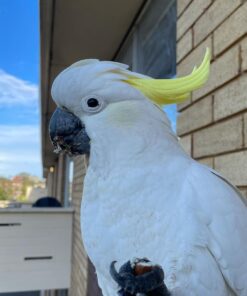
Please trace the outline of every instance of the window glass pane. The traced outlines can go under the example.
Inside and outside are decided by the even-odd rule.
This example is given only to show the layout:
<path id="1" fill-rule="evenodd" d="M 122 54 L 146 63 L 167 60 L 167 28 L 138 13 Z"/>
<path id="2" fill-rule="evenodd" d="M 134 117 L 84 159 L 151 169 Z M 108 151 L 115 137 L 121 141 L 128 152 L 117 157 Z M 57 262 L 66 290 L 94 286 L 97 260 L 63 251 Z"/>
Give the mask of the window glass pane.
<path id="1" fill-rule="evenodd" d="M 116 59 L 116 61 L 118 61 L 125 64 L 129 65 L 130 69 L 132 69 L 133 59 L 133 35 L 132 35 L 130 36 L 129 36 L 124 45 L 121 49 Z"/>
<path id="2" fill-rule="evenodd" d="M 132 31 L 132 35 L 128 38 L 124 45 L 121 49 L 116 60 L 128 64 L 133 70 L 150 76 L 156 78 L 170 78 L 176 76 L 176 23 L 177 19 L 176 14 L 176 0 L 156 0 L 151 2 L 144 12 L 140 20 L 134 27 Z M 165 110 L 171 122 L 172 129 L 176 131 L 176 105 L 167 105 Z"/>
<path id="3" fill-rule="evenodd" d="M 143 20 L 139 23 L 138 38 L 138 46 L 139 58 L 142 60 L 138 63 L 140 66 L 140 71 L 150 76 L 157 78 L 173 77 L 176 73 L 176 1 L 170 1 L 160 0 L 158 1 L 154 1 L 147 10 L 143 17 Z"/>

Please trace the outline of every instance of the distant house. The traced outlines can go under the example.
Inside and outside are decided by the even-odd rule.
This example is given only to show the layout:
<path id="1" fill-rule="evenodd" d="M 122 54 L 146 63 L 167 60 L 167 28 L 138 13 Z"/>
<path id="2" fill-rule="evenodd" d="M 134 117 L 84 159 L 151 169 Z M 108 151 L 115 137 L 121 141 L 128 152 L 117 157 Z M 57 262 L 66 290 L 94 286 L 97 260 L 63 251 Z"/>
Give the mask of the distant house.
<path id="1" fill-rule="evenodd" d="M 247 196 L 247 101 L 245 88 L 247 84 L 247 39 L 246 35 L 247 3 L 243 1 L 201 0 L 166 0 L 146 1 L 136 0 L 118 1 L 74 0 L 73 4 L 68 1 L 42 0 L 40 4 L 41 46 L 41 96 L 43 172 L 47 182 L 48 195 L 55 196 L 66 206 L 71 205 L 75 210 L 73 224 L 71 270 L 71 282 L 68 294 L 72 296 L 100 295 L 93 268 L 86 255 L 81 241 L 80 224 L 80 204 L 82 195 L 83 181 L 86 171 L 86 160 L 84 156 L 70 159 L 65 155 L 54 155 L 48 133 L 48 123 L 55 106 L 51 98 L 50 89 L 53 81 L 57 74 L 72 63 L 81 59 L 94 58 L 119 61 L 130 65 L 132 69 L 155 77 L 170 77 L 175 75 L 177 66 L 177 74 L 187 74 L 202 60 L 206 46 L 211 49 L 212 57 L 211 78 L 204 88 L 194 93 L 191 99 L 177 107 L 179 111 L 177 130 L 182 146 L 191 156 L 223 173 Z M 53 295 L 53 291 L 49 291 L 46 295 Z M 72 190 L 69 189 L 72 182 Z"/>
<path id="2" fill-rule="evenodd" d="M 47 195 L 47 189 L 42 185 L 37 185 L 35 186 L 29 186 L 28 185 L 26 194 L 27 200 L 27 201 L 33 203 L 38 199 L 42 197 L 48 196 Z"/>

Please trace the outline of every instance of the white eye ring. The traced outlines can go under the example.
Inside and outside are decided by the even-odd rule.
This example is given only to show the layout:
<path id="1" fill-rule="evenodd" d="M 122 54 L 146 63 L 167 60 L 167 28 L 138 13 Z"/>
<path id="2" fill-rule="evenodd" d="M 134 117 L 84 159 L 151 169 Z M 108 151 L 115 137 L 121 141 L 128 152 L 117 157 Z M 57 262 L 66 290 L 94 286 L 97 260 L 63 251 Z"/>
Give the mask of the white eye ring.
<path id="1" fill-rule="evenodd" d="M 88 95 L 82 99 L 82 106 L 84 111 L 91 113 L 96 113 L 102 110 L 105 104 L 103 99 L 101 98 L 97 95 Z"/>

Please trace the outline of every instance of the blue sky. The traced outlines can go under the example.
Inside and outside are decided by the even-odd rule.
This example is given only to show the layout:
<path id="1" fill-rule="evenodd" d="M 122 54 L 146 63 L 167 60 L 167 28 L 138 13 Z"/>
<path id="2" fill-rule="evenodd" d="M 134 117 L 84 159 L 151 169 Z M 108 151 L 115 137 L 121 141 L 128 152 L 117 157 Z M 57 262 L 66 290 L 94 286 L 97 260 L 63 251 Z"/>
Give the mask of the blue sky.
<path id="1" fill-rule="evenodd" d="M 40 126 L 39 125 L 40 120 L 38 95 L 39 69 L 39 27 L 38 0 L 1 0 L 0 3 L 0 105 L 0 175 L 9 177 L 23 171 L 27 172 L 34 175 L 41 176 Z"/>

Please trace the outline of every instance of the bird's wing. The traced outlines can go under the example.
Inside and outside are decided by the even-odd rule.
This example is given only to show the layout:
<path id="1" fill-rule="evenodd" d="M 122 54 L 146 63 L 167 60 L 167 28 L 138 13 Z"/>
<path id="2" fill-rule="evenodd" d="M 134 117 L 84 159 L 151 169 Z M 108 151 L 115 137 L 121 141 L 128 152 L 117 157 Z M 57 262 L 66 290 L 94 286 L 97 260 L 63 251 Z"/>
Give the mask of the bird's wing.
<path id="1" fill-rule="evenodd" d="M 245 205 L 247 208 L 247 199 L 243 197 L 243 196 L 239 190 L 224 177 L 216 171 L 210 168 L 209 167 L 210 172 L 219 178 L 228 185 L 234 190 L 236 194 L 241 200 Z"/>
<path id="2" fill-rule="evenodd" d="M 228 286 L 232 290 L 238 295 L 247 295 L 247 220 L 247 210 L 246 203 L 241 195 L 233 185 L 217 173 L 205 166 L 194 163 L 191 171 L 190 182 L 194 189 L 196 201 L 199 203 L 203 211 L 209 219 L 207 225 L 209 231 L 208 244 L 208 248 L 212 255 L 215 259 Z"/>

